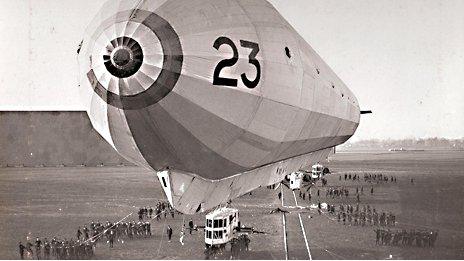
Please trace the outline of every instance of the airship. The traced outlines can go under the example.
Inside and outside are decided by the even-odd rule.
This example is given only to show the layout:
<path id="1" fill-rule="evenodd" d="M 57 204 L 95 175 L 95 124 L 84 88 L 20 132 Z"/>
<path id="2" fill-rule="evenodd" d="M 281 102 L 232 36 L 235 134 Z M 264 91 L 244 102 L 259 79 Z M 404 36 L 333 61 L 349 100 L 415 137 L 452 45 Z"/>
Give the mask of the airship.
<path id="1" fill-rule="evenodd" d="M 311 47 L 267 0 L 110 0 L 104 4 L 87 29 L 78 51 L 79 73 L 79 91 L 93 127 L 119 154 L 132 163 L 150 170 L 159 181 L 171 205 L 180 212 L 190 214 L 209 210 L 261 187 L 279 183 L 289 174 L 325 159 L 334 147 L 347 141 L 355 132 L 359 124 L 361 112 L 356 97 Z"/>

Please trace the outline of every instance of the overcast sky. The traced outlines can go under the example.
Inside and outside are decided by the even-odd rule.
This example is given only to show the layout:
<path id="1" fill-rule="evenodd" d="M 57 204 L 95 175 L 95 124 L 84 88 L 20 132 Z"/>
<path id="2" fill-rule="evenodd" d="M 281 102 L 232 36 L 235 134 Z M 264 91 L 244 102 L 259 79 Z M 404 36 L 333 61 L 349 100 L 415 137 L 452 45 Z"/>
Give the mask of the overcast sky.
<path id="1" fill-rule="evenodd" d="M 353 139 L 428 137 L 434 136 L 452 138 L 464 137 L 464 1 L 458 0 L 271 0 L 276 7 L 323 58 L 357 96 L 362 108 L 374 110 L 374 115 L 363 116 L 361 126 Z M 104 0 L 0 0 L 0 31 L 2 35 L 0 42 L 0 110 L 82 110 L 77 91 L 77 65 L 75 53 L 85 28 Z"/>

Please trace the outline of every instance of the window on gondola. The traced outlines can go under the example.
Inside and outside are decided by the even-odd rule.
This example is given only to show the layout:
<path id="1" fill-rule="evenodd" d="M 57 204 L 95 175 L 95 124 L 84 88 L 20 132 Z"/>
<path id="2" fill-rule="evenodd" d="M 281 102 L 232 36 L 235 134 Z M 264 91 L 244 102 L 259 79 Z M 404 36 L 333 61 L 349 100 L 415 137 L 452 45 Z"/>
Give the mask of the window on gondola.
<path id="1" fill-rule="evenodd" d="M 218 228 L 219 226 L 219 220 L 214 220 L 214 228 Z"/>
<path id="2" fill-rule="evenodd" d="M 219 226 L 220 228 L 223 227 L 223 220 L 221 219 L 217 221 L 219 222 Z"/>

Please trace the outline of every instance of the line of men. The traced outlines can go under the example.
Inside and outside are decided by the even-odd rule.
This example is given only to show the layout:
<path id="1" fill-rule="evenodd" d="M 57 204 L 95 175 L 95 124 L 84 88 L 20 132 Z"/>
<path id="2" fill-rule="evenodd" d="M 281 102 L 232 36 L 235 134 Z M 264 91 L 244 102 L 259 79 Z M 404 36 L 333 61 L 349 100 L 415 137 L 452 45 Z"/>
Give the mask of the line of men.
<path id="1" fill-rule="evenodd" d="M 334 187 L 336 188 L 331 187 L 326 190 L 326 197 L 330 197 L 334 198 L 337 197 L 341 197 L 345 196 L 347 198 L 349 195 L 349 191 L 347 188 L 343 187 Z"/>
<path id="2" fill-rule="evenodd" d="M 387 182 L 396 183 L 397 181 L 397 180 L 396 176 L 388 176 L 381 173 L 379 174 L 371 174 L 365 173 L 364 176 L 364 181 L 367 182 L 378 182 L 376 183 L 383 182 Z"/>
<path id="3" fill-rule="evenodd" d="M 374 174 L 364 173 L 364 181 L 369 183 L 374 182 L 378 182 L 376 183 L 383 182 L 387 182 L 389 181 L 396 184 L 397 180 L 396 176 L 388 176 L 381 173 L 377 174 Z M 355 174 L 345 173 L 344 176 L 344 180 L 361 181 L 361 178 L 359 174 Z M 340 182 L 342 180 L 342 176 L 340 174 L 339 178 Z"/>
<path id="4" fill-rule="evenodd" d="M 29 241 L 25 244 L 19 241 L 19 253 L 21 259 L 49 259 L 53 258 L 58 259 L 90 259 L 94 254 L 94 248 L 97 242 L 104 237 L 112 249 L 115 241 L 123 242 L 123 239 L 145 238 L 152 236 L 151 223 L 143 220 L 138 222 L 133 221 L 114 224 L 108 221 L 105 223 L 96 222 L 92 221 L 88 226 L 84 224 L 83 228 L 79 227 L 76 232 L 76 236 L 77 240 L 71 239 L 58 240 L 55 236 L 50 242 L 46 237 L 42 240 L 38 237 L 34 245 Z M 139 208 L 139 219 L 141 212 L 143 217 L 150 218 L 156 213 L 156 218 L 159 219 L 163 210 L 167 213 L 168 204 L 162 202 L 158 202 L 156 210 L 150 207 Z M 174 212 L 170 206 L 171 215 L 174 219 Z"/>
<path id="5" fill-rule="evenodd" d="M 386 212 L 379 213 L 373 208 L 369 205 L 362 206 L 361 210 L 359 204 L 356 204 L 356 207 L 349 205 L 339 205 L 339 211 L 337 215 L 337 222 L 343 222 L 344 225 L 348 224 L 358 226 L 356 225 L 366 226 L 364 225 L 385 226 L 396 226 L 396 216 L 391 212 L 387 214 Z M 335 214 L 335 208 L 333 211 L 328 213 Z"/>
<path id="6" fill-rule="evenodd" d="M 156 206 L 155 208 L 149 207 L 144 207 L 140 208 L 138 212 L 137 212 L 139 220 L 139 221 L 143 221 L 145 219 L 152 219 L 152 217 L 157 219 L 158 220 L 162 219 L 161 218 L 162 213 L 164 213 L 164 217 L 166 220 L 168 213 L 169 213 L 173 219 L 175 216 L 175 212 L 176 212 L 169 203 L 161 201 L 159 201 Z"/>
<path id="7" fill-rule="evenodd" d="M 344 180 L 360 181 L 360 176 L 356 174 L 349 174 L 345 173 L 344 176 Z M 340 182 L 342 180 L 342 176 L 340 174 L 339 178 Z"/>
<path id="8" fill-rule="evenodd" d="M 89 241 L 85 242 L 73 239 L 69 240 L 61 240 L 54 237 L 50 242 L 46 237 L 43 241 L 39 238 L 37 238 L 34 245 L 29 241 L 24 245 L 19 241 L 19 251 L 21 259 L 55 259 L 59 260 L 68 259 L 74 260 L 79 259 L 91 259 L 94 255 L 94 249 L 95 243 Z M 33 246 L 35 250 L 34 254 Z"/>
<path id="9" fill-rule="evenodd" d="M 90 225 L 90 229 L 92 232 L 92 240 L 98 241 L 102 238 L 106 238 L 107 242 L 109 242 L 111 247 L 113 247 L 114 241 L 119 241 L 123 242 L 123 239 L 129 239 L 150 237 L 152 235 L 151 228 L 151 223 L 148 221 L 143 222 L 141 221 L 136 222 L 133 220 L 129 222 L 122 222 L 115 224 L 108 221 L 104 224 L 98 222 L 94 223 L 93 220 Z M 89 236 L 88 230 L 86 226 L 84 226 L 82 233 L 80 227 L 77 231 L 77 236 L 78 240 L 89 240 Z"/>
<path id="10" fill-rule="evenodd" d="M 438 231 L 423 231 L 410 230 L 408 231 L 404 229 L 402 230 L 391 231 L 390 229 L 385 230 L 385 229 L 378 228 L 373 231 L 376 233 L 376 245 L 406 246 L 427 247 L 434 247 L 436 241 L 438 237 Z"/>

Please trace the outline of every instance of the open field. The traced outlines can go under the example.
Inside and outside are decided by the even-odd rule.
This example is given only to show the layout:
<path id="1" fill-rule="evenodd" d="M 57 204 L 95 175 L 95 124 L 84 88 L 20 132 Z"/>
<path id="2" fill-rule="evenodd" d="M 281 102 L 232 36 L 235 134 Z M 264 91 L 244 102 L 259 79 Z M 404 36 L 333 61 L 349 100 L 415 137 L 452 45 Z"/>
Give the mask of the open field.
<path id="1" fill-rule="evenodd" d="M 282 214 L 267 214 L 282 204 L 276 195 L 279 190 L 260 189 L 233 202 L 231 206 L 239 208 L 242 223 L 267 233 L 251 235 L 250 251 L 239 257 L 245 259 L 285 259 L 284 231 L 286 231 L 290 259 L 309 258 L 300 225 L 304 226 L 312 259 L 386 259 L 391 255 L 393 259 L 464 259 L 464 152 L 444 152 L 345 153 L 339 153 L 332 157 L 328 165 L 334 173 L 328 179 L 328 186 L 346 186 L 350 191 L 350 196 L 346 199 L 325 198 L 325 189 L 318 183 L 312 190 L 312 203 L 325 202 L 332 204 L 354 204 L 356 187 L 364 187 L 365 193 L 360 197 L 361 205 L 368 204 L 380 211 L 393 212 L 397 217 L 397 229 L 439 229 L 439 235 L 435 248 L 376 246 L 374 227 L 351 226 L 340 224 L 334 217 L 326 214 L 318 215 L 317 211 L 289 209 L 290 213 L 286 214 L 287 227 L 282 226 Z M 0 259 L 18 259 L 17 243 L 28 237 L 74 237 L 77 228 L 92 221 L 116 221 L 134 211 L 128 220 L 137 219 L 136 212 L 140 206 L 153 206 L 164 197 L 155 175 L 136 167 L 72 168 L 0 168 Z M 152 222 L 153 238 L 116 243 L 114 250 L 100 243 L 96 250 L 96 259 L 205 259 L 202 230 L 186 236 L 183 247 L 178 241 L 182 220 L 186 222 L 191 218 L 200 226 L 204 221 L 204 214 L 191 216 L 176 215 L 174 219 L 170 218 Z M 339 176 L 346 173 L 381 173 L 398 178 L 397 183 L 369 184 L 364 182 L 339 180 Z M 284 205 L 293 206 L 310 206 L 309 199 L 304 201 L 284 187 Z M 174 229 L 173 241 L 168 243 L 164 230 L 168 224 Z M 375 193 L 371 196 L 368 190 L 373 186 Z M 315 194 L 320 189 L 320 198 Z M 412 177 L 415 184 L 409 183 Z"/>

